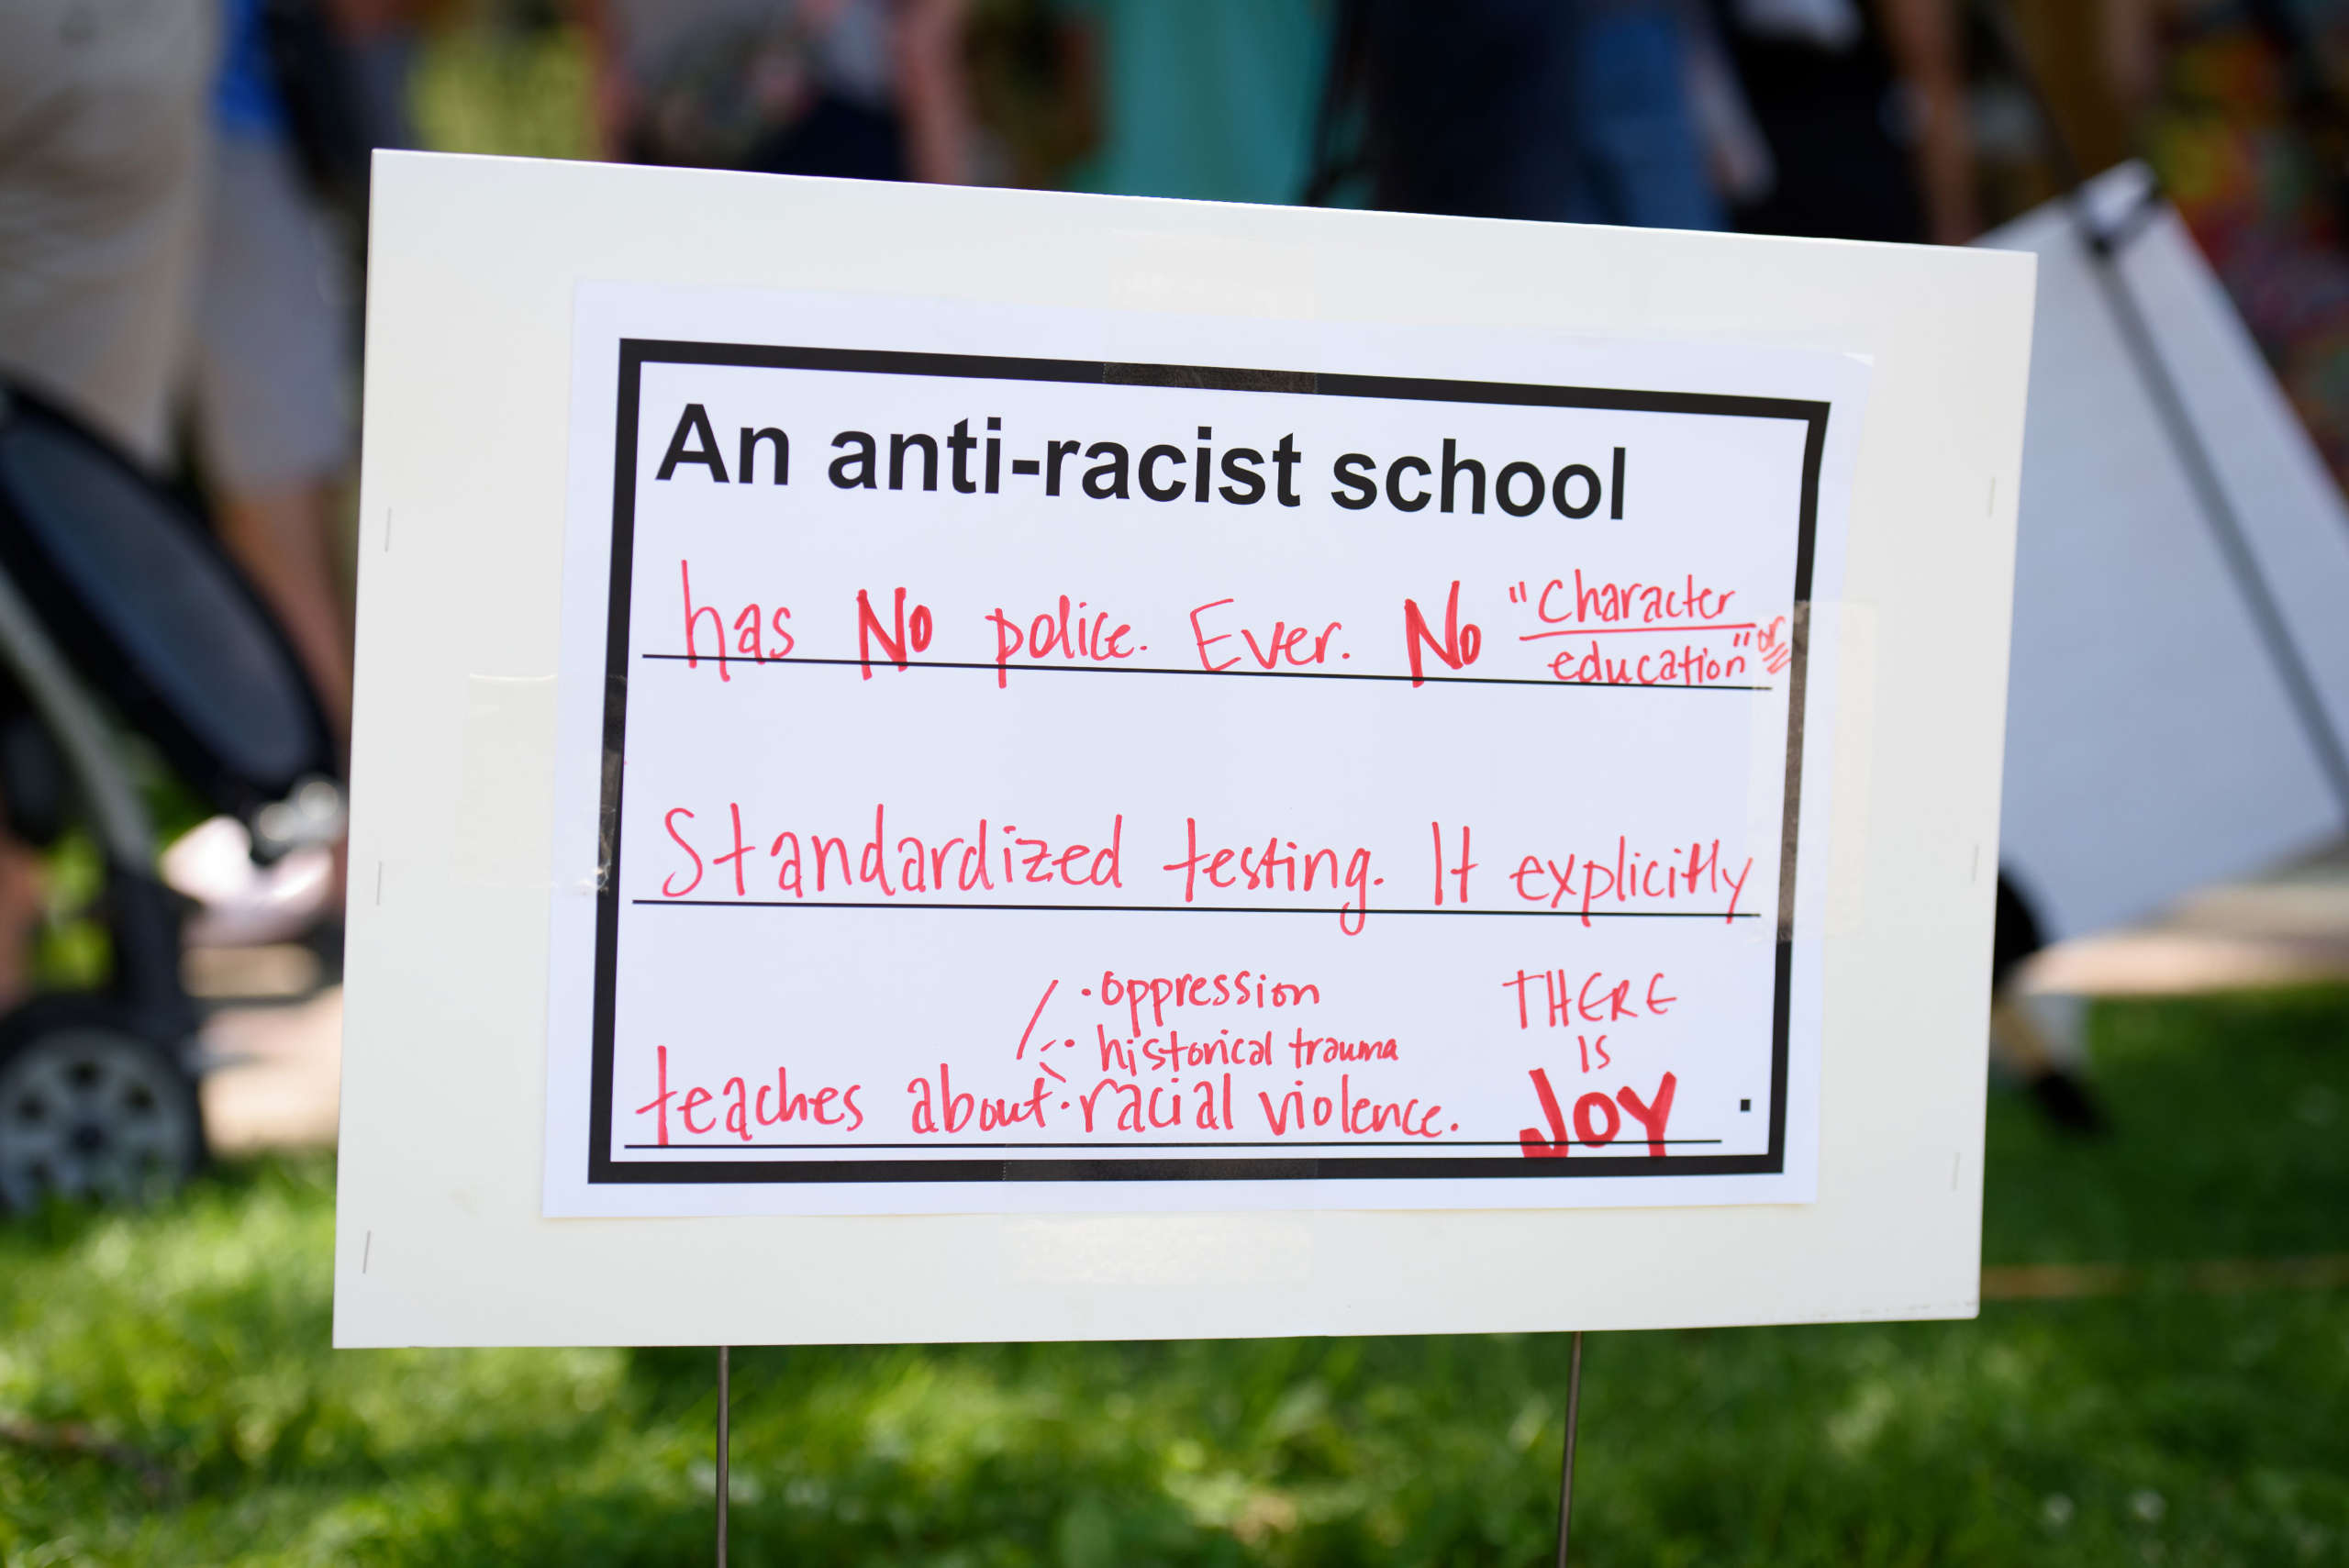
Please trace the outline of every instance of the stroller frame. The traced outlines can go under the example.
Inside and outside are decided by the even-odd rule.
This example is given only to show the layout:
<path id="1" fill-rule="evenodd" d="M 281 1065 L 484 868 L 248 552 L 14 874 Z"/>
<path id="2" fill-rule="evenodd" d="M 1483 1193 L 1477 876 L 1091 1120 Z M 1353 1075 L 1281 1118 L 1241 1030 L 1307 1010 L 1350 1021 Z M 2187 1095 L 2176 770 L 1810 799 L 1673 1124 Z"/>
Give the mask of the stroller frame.
<path id="1" fill-rule="evenodd" d="M 121 740 L 124 730 L 145 734 L 212 808 L 246 818 L 266 857 L 326 840 L 340 830 L 342 806 L 322 719 L 282 629 L 188 508 L 136 462 L 47 399 L 0 380 L 0 684 L 15 699 L 0 733 L 0 814 L 28 840 L 47 843 L 67 801 L 95 837 L 105 866 L 99 912 L 112 941 L 111 977 L 100 990 L 38 995 L 0 1015 L 0 1210 L 32 1207 L 54 1196 L 136 1199 L 169 1191 L 204 1162 L 207 1148 L 199 1095 L 201 1012 L 181 978 L 184 900 L 161 879 L 157 832 Z M 97 574 L 129 566 L 120 591 L 93 595 Z M 210 694 L 210 715 L 182 706 L 197 689 Z"/>

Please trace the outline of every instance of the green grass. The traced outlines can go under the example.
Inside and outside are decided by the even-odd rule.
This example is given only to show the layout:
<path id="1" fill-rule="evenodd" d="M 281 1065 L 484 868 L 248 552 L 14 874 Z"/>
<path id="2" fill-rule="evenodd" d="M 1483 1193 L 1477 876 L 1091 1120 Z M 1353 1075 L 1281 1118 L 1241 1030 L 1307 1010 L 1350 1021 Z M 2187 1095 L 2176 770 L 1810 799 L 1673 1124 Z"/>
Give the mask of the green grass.
<path id="1" fill-rule="evenodd" d="M 1586 1564 L 2349 1563 L 2349 1291 L 2193 1295 L 2164 1262 L 2349 1251 L 2349 996 L 2337 995 L 2106 1008 L 2094 1021 L 2099 1082 L 2118 1130 L 2099 1144 L 2066 1143 L 2006 1095 L 1991 1106 L 1987 1262 L 2124 1262 L 2150 1266 L 2151 1289 L 2104 1300 L 1989 1306 L 1979 1322 L 1601 1336 L 1588 1345 L 1575 1558 Z M 667 1563 L 707 1560 L 712 1370 L 707 1351 L 329 1352 L 331 1162 L 275 1161 L 222 1170 L 164 1212 L 134 1217 L 61 1213 L 0 1231 L 0 1414 L 37 1440 L 0 1445 L 0 1563 Z M 737 1356 L 734 1523 L 737 1563 L 1537 1563 L 1550 1549 L 1565 1343 L 1537 1337 L 740 1351 Z M 137 1453 L 69 1452 L 61 1436 L 74 1429 Z"/>

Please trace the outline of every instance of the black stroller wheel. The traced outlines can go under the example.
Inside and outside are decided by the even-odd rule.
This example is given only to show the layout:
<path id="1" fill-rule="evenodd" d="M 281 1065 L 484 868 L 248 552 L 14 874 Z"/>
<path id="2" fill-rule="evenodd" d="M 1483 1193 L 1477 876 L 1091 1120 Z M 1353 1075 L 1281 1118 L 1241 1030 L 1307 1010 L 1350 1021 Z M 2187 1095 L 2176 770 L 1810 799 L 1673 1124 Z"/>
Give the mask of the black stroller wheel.
<path id="1" fill-rule="evenodd" d="M 168 1196 L 195 1170 L 205 1148 L 201 1112 L 193 1081 L 172 1051 L 135 1031 L 117 1008 L 98 997 L 58 996 L 33 1003 L 0 1023 L 0 1209 L 28 1211 L 50 1197 L 117 1203 L 142 1203 Z"/>

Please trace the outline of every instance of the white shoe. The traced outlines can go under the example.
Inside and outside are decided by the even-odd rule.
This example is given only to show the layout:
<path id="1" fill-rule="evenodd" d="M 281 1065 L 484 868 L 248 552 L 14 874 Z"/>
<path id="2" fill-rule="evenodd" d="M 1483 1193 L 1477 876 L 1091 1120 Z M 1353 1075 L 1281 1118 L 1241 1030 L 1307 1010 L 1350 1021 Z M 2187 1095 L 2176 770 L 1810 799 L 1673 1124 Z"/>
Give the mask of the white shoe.
<path id="1" fill-rule="evenodd" d="M 331 848 L 314 846 L 294 851 L 266 867 L 252 860 L 250 834 L 239 819 L 222 815 L 203 822 L 169 845 L 159 860 L 165 884 L 199 905 L 199 910 L 187 923 L 184 937 L 190 947 L 247 947 L 290 940 L 303 934 L 327 912 L 334 895 L 334 855 Z"/>

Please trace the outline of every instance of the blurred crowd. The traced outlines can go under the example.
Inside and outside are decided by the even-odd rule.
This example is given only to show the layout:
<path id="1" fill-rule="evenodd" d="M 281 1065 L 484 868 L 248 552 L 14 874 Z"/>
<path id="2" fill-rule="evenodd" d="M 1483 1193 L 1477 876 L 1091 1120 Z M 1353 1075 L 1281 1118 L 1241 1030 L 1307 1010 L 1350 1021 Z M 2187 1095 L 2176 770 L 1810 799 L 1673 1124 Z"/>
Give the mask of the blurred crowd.
<path id="1" fill-rule="evenodd" d="M 457 38 L 559 47 L 577 59 L 583 150 L 636 161 L 846 177 L 1051 186 L 1138 195 L 1959 244 L 2058 189 L 2067 164 L 2095 170 L 2134 151 L 2151 158 L 2338 473 L 2349 457 L 2349 0 L 8 0 L 0 6 L 0 373 L 60 403 L 194 497 L 285 627 L 338 731 L 349 726 L 351 612 L 346 556 L 369 150 L 418 145 L 417 66 Z"/>

